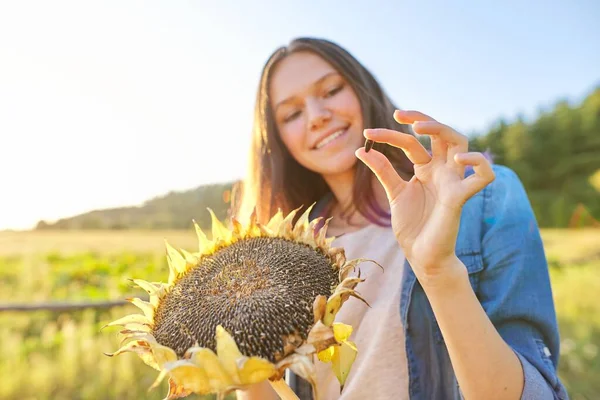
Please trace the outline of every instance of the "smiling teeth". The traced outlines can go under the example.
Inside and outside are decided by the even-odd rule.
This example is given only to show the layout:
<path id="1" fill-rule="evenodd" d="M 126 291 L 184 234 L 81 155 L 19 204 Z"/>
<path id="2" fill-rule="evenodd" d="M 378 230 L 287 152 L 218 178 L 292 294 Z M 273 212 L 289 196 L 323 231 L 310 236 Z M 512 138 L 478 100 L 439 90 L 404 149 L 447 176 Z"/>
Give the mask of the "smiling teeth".
<path id="1" fill-rule="evenodd" d="M 342 135 L 345 131 L 345 129 L 341 129 L 332 134 L 325 138 L 321 141 L 314 147 L 317 149 L 319 149 L 326 145 L 338 137 Z"/>

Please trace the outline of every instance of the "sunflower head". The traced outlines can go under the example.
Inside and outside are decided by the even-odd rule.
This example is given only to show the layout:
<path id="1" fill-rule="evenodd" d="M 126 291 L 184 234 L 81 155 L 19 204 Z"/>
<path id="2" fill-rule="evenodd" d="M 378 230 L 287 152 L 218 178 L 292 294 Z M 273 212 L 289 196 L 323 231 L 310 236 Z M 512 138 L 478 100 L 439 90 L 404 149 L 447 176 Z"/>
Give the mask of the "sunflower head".
<path id="1" fill-rule="evenodd" d="M 352 296 L 366 302 L 354 289 L 364 279 L 348 276 L 363 259 L 346 260 L 344 249 L 331 247 L 333 239 L 325 237 L 329 218 L 320 230 L 315 229 L 322 221 L 321 217 L 309 222 L 311 206 L 293 223 L 299 208 L 284 216 L 280 211 L 266 224 L 257 223 L 254 213 L 246 227 L 233 218 L 229 229 L 219 221 L 211 209 L 212 227 L 211 241 L 194 221 L 200 249 L 196 252 L 175 249 L 166 242 L 166 254 L 169 266 L 168 283 L 131 280 L 149 294 L 148 301 L 137 298 L 127 299 L 144 313 L 125 316 L 105 326 L 123 326 L 124 345 L 110 356 L 133 351 L 146 363 L 160 372 L 152 388 L 168 376 L 169 382 L 168 400 L 194 394 L 216 393 L 222 395 L 265 380 L 281 380 L 287 367 L 311 383 L 316 397 L 314 357 L 330 363 L 342 387 L 357 353 L 356 345 L 348 340 L 352 330 L 350 326 L 334 322 L 335 316 L 347 299 Z"/>

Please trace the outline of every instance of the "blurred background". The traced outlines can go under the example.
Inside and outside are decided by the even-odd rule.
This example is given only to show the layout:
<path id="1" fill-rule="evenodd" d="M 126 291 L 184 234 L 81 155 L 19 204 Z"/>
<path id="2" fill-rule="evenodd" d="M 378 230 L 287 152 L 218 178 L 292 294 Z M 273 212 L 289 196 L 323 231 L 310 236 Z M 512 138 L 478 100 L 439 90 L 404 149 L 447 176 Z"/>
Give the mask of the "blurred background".
<path id="1" fill-rule="evenodd" d="M 210 206 L 221 219 L 227 216 L 232 185 L 245 174 L 254 100 L 260 72 L 270 53 L 296 36 L 319 36 L 342 44 L 371 70 L 399 107 L 420 110 L 468 135 L 473 149 L 492 152 L 495 162 L 513 168 L 523 181 L 540 224 L 548 258 L 561 334 L 560 375 L 573 399 L 600 399 L 600 304 L 596 297 L 600 290 L 600 2 L 589 0 L 566 2 L 530 1 L 479 2 L 473 1 L 304 1 L 299 3 L 259 0 L 253 2 L 163 1 L 6 1 L 0 1 L 0 399 L 162 399 L 167 386 L 147 392 L 157 374 L 131 353 L 112 359 L 101 354 L 118 349 L 117 329 L 100 330 L 101 325 L 138 309 L 121 305 L 124 297 L 144 295 L 126 279 L 166 280 L 167 272 L 163 240 L 192 251 L 197 247 L 191 219 L 208 228 Z"/>

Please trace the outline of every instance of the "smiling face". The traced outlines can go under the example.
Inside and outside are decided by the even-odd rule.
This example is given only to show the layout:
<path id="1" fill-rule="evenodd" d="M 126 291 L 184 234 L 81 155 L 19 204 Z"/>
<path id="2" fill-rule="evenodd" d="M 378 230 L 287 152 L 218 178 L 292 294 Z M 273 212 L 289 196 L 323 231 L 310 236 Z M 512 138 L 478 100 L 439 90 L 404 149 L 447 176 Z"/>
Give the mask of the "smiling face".
<path id="1" fill-rule="evenodd" d="M 288 56 L 278 64 L 272 75 L 270 89 L 271 106 L 273 110 L 277 127 L 283 142 L 293 157 L 303 166 L 326 177 L 347 173 L 352 170 L 357 161 L 354 152 L 364 144 L 362 111 L 359 100 L 351 86 L 347 82 L 332 66 L 320 57 L 310 52 L 297 52 Z"/>

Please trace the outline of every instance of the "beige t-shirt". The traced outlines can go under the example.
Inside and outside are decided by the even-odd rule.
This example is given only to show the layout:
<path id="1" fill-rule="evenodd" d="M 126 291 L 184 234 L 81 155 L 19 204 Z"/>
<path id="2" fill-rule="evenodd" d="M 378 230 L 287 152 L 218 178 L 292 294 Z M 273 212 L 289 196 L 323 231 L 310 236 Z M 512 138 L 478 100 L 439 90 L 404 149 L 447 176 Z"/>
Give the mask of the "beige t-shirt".
<path id="1" fill-rule="evenodd" d="M 360 263 L 361 276 L 367 280 L 359 283 L 356 289 L 371 306 L 371 308 L 356 298 L 351 297 L 343 306 L 336 317 L 336 321 L 352 325 L 354 331 L 349 339 L 357 344 L 358 354 L 345 384 L 344 391 L 340 397 L 340 385 L 331 368 L 331 364 L 316 361 L 317 375 L 317 386 L 320 398 L 324 400 L 340 399 L 347 400 L 389 400 L 401 400 L 408 399 L 408 377 L 404 335 L 399 311 L 402 272 L 404 267 L 404 256 L 391 229 L 372 224 L 357 231 L 347 233 L 335 239 L 333 246 L 344 247 L 347 259 L 362 258 L 373 259 L 385 268 L 384 272 L 375 263 L 367 262 Z"/>

